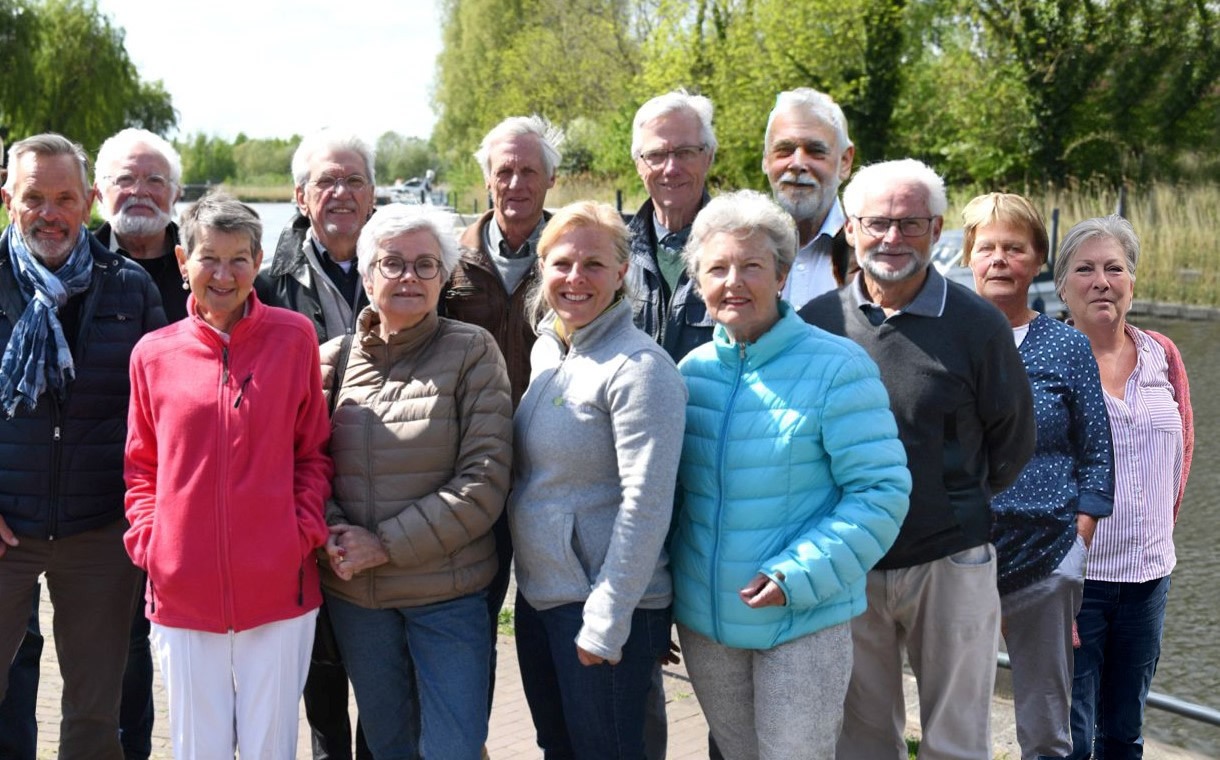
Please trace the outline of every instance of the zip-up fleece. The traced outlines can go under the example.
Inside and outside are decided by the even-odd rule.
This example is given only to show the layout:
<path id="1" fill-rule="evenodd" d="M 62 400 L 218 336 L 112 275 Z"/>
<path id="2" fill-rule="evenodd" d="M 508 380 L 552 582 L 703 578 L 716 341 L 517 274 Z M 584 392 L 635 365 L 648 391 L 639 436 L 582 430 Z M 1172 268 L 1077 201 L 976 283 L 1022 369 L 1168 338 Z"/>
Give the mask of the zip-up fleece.
<path id="1" fill-rule="evenodd" d="M 316 334 L 307 318 L 287 310 L 262 305 L 252 291 L 247 315 L 235 324 L 228 344 L 196 314 L 193 296 L 187 303 L 191 317 L 145 336 L 133 350 L 125 468 L 127 517 L 131 525 L 123 540 L 134 563 L 148 572 L 148 617 L 161 625 L 211 632 L 240 631 L 302 615 L 322 603 L 314 551 L 328 537 L 322 509 L 331 489 L 332 464 L 326 450 L 330 428 L 322 390 Z"/>

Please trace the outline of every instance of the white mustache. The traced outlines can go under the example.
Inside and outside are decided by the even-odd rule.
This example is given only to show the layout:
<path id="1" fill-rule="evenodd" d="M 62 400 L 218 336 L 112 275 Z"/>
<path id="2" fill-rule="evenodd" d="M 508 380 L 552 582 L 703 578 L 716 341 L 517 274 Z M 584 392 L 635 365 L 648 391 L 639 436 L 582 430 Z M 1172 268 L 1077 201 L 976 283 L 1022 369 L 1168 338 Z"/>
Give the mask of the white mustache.
<path id="1" fill-rule="evenodd" d="M 146 208 L 158 213 L 164 213 L 155 203 L 148 199 L 133 196 L 126 199 L 118 211 L 119 214 L 130 209 L 139 207 Z"/>
<path id="2" fill-rule="evenodd" d="M 818 187 L 819 183 L 816 179 L 806 174 L 795 172 L 790 170 L 781 175 L 779 182 L 782 184 L 791 184 L 810 187 Z"/>

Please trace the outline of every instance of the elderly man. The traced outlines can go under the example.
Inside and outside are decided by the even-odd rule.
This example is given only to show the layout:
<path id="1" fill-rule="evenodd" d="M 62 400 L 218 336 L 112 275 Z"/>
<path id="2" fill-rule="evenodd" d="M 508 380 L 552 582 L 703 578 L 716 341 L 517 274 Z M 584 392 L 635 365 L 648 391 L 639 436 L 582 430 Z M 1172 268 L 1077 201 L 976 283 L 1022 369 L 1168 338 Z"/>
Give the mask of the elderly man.
<path id="1" fill-rule="evenodd" d="M 305 138 L 294 153 L 291 164 L 295 185 L 295 201 L 299 212 L 281 233 L 268 274 L 272 287 L 259 289 L 258 295 L 267 301 L 302 313 L 313 321 L 320 343 L 354 330 L 355 317 L 368 302 L 356 266 L 356 242 L 375 205 L 374 151 L 364 140 L 353 134 L 324 129 Z"/>
<path id="2" fill-rule="evenodd" d="M 840 183 L 850 175 L 855 150 L 848 136 L 846 121 L 841 109 L 829 96 L 810 87 L 780 92 L 769 116 L 765 135 L 762 167 L 771 185 L 775 199 L 794 219 L 798 235 L 798 251 L 782 292 L 782 297 L 798 310 L 815 297 L 845 284 L 851 253 L 843 232 L 845 218 L 837 194 Z"/>
<path id="3" fill-rule="evenodd" d="M 460 235 L 461 257 L 445 289 L 439 309 L 443 315 L 481 326 L 493 335 L 507 363 L 514 410 L 529 383 L 531 350 L 536 337 L 526 313 L 528 295 L 538 276 L 536 245 L 550 215 L 544 209 L 547 192 L 555 182 L 563 134 L 539 115 L 507 117 L 488 132 L 473 156 L 480 165 L 493 206 Z M 506 514 L 502 514 L 494 526 L 499 567 L 487 593 L 491 638 L 495 641 L 498 618 L 507 590 L 513 549 Z M 490 711 L 495 684 L 496 649 L 493 644 L 488 707 Z"/>
<path id="4" fill-rule="evenodd" d="M 105 223 L 94 232 L 99 241 L 110 249 L 135 261 L 149 273 L 160 292 L 167 319 L 172 322 L 185 318 L 188 292 L 181 286 L 182 278 L 174 253 L 178 240 L 178 227 L 172 220 L 173 206 L 181 196 L 181 160 L 176 150 L 164 139 L 146 130 L 128 127 L 103 142 L 97 156 L 95 185 Z"/>
<path id="5" fill-rule="evenodd" d="M 166 324 L 158 292 L 145 270 L 101 246 L 85 229 L 95 192 L 88 183 L 86 154 L 60 135 L 43 134 L 13 144 L 9 154 L 10 173 L 1 193 L 11 221 L 0 240 L 0 376 L 0 460 L 24 464 L 0 470 L 0 658 L 11 662 L 24 635 L 39 575 L 45 573 L 54 606 L 56 641 L 63 684 L 59 758 L 123 759 L 118 728 L 121 683 L 127 655 L 131 619 L 139 588 L 139 575 L 127 556 L 121 538 L 125 530 L 123 465 L 129 386 L 127 367 L 131 350 L 143 334 Z M 8 672 L 0 672 L 0 699 L 8 688 Z"/>
<path id="6" fill-rule="evenodd" d="M 373 147 L 355 134 L 323 129 L 304 138 L 294 153 L 291 163 L 298 212 L 280 234 L 270 269 L 254 283 L 259 300 L 302 313 L 312 321 L 320 343 L 354 330 L 356 318 L 368 301 L 356 264 L 356 241 L 375 207 L 375 168 Z M 303 694 L 314 760 L 352 760 L 352 729 L 348 713 L 348 680 L 334 638 L 325 603 L 319 612 L 310 669 Z M 358 724 L 355 757 L 359 760 L 372 758 Z"/>
<path id="7" fill-rule="evenodd" d="M 971 291 L 944 279 L 929 264 L 931 248 L 940 235 L 946 203 L 943 181 L 925 164 L 909 159 L 872 165 L 861 170 L 845 190 L 846 232 L 861 270 L 849 286 L 816 298 L 799 312 L 807 322 L 860 343 L 880 367 L 914 480 L 909 511 L 893 547 L 867 576 L 867 611 L 853 621 L 853 669 L 837 756 L 841 759 L 905 758 L 901 647 L 905 647 L 918 683 L 922 723 L 921 758 L 984 758 L 992 755 L 989 717 L 1000 623 L 995 553 L 990 541 L 992 496 L 1012 484 L 1033 452 L 1035 437 L 1031 390 L 1006 317 Z"/>
<path id="8" fill-rule="evenodd" d="M 712 124 L 714 107 L 709 99 L 679 90 L 652 98 L 639 108 L 633 120 L 632 156 L 649 196 L 628 225 L 633 235 L 631 265 L 626 280 L 635 300 L 635 324 L 656 339 L 676 362 L 697 346 L 711 339 L 714 324 L 685 269 L 681 253 L 696 215 L 709 199 L 704 183 L 718 146 Z"/>

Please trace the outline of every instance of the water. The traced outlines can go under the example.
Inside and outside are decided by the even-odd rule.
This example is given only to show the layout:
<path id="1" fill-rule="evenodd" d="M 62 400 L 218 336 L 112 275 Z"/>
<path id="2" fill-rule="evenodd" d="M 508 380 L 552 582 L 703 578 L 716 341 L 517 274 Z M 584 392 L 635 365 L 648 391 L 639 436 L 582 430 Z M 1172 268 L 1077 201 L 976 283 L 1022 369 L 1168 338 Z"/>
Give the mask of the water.
<path id="1" fill-rule="evenodd" d="M 1220 510 L 1220 434 L 1220 396 L 1212 395 L 1210 384 L 1220 376 L 1220 321 L 1194 322 L 1132 317 L 1131 323 L 1169 335 L 1181 351 L 1191 384 L 1196 440 L 1192 470 L 1175 532 L 1177 559 L 1166 612 L 1162 654 L 1152 689 L 1201 704 L 1220 709 L 1220 639 L 1217 635 L 1217 613 L 1220 609 Z M 1220 729 L 1151 709 L 1146 714 L 1147 736 L 1215 757 L 1220 757 Z"/>

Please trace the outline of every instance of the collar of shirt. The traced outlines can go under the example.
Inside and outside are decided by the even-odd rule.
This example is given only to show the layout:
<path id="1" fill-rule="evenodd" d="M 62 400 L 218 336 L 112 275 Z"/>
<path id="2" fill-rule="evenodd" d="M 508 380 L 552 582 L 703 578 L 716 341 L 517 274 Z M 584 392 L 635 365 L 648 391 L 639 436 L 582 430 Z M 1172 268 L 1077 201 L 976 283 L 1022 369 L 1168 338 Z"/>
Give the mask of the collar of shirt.
<path id="1" fill-rule="evenodd" d="M 505 258 L 512 259 L 532 257 L 536 256 L 536 246 L 546 223 L 545 217 L 541 218 L 523 245 L 514 251 L 505 239 L 502 231 L 493 216 L 485 227 L 486 242 L 488 251 L 497 251 Z"/>
<path id="2" fill-rule="evenodd" d="M 901 309 L 897 310 L 893 316 L 900 314 L 909 314 L 937 319 L 943 315 L 948 286 L 946 281 L 930 263 L 927 267 L 927 276 L 923 285 L 913 300 Z M 851 290 L 857 307 L 865 311 L 881 309 L 869 297 L 866 290 L 863 271 L 855 277 Z"/>
<path id="3" fill-rule="evenodd" d="M 823 235 L 833 238 L 845 224 L 846 218 L 840 201 L 837 197 L 828 212 L 817 234 L 813 239 L 814 240 Z M 809 245 L 812 245 L 812 240 Z"/>
<path id="4" fill-rule="evenodd" d="M 356 267 L 356 260 L 354 257 L 344 261 L 336 261 L 330 255 L 328 250 L 315 235 L 312 227 L 310 227 L 307 233 L 307 238 L 311 243 L 320 260 L 324 265 L 328 262 L 341 270 L 345 276 L 351 276 Z"/>

